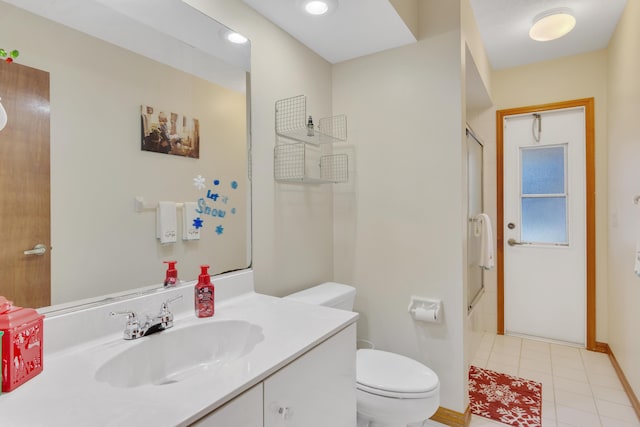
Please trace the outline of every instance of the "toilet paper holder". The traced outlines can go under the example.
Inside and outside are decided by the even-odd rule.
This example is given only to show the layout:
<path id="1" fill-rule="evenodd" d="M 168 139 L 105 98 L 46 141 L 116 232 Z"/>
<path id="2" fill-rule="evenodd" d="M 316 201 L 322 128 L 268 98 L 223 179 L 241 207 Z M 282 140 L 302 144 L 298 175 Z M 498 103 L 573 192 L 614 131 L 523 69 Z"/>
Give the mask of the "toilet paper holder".
<path id="1" fill-rule="evenodd" d="M 439 299 L 432 299 L 414 296 L 412 296 L 408 307 L 408 311 L 415 320 L 436 323 L 440 323 L 442 319 L 441 313 L 442 305 L 442 301 Z"/>

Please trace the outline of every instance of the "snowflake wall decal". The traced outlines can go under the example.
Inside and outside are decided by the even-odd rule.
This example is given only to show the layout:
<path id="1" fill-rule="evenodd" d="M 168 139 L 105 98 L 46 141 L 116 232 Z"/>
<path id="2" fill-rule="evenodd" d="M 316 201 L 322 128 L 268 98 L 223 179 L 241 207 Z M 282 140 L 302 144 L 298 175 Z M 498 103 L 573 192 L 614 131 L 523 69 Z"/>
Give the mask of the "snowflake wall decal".
<path id="1" fill-rule="evenodd" d="M 197 189 L 201 190 L 205 188 L 205 178 L 200 175 L 197 176 L 197 177 L 193 179 L 194 183 L 194 185 Z"/>

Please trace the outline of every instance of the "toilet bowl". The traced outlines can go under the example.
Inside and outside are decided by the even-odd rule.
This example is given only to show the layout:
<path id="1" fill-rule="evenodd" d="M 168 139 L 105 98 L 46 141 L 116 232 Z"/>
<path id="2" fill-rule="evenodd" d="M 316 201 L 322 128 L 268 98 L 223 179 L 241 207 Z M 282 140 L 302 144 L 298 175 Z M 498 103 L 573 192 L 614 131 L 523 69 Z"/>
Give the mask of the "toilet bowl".
<path id="1" fill-rule="evenodd" d="M 356 353 L 356 392 L 358 419 L 358 427 L 404 427 L 414 425 L 418 426 L 435 413 L 439 405 L 439 381 L 437 375 L 426 366 L 410 358 L 394 353 L 371 349 L 359 349 Z M 315 286 L 290 295 L 285 298 L 307 303 L 352 311 L 355 298 L 355 287 L 331 282 Z"/>

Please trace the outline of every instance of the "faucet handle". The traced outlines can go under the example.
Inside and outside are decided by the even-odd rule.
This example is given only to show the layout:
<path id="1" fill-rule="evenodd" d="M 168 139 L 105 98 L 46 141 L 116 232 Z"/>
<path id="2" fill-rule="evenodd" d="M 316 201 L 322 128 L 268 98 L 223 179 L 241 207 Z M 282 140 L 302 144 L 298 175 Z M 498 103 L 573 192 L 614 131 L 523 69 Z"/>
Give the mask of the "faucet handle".
<path id="1" fill-rule="evenodd" d="M 173 297 L 163 302 L 161 306 L 161 315 L 164 314 L 168 314 L 169 312 L 169 303 L 170 303 L 183 298 L 183 297 L 182 293 L 178 295 Z"/>
<path id="2" fill-rule="evenodd" d="M 130 340 L 132 339 L 139 338 L 143 333 L 140 327 L 137 316 L 134 311 L 128 311 L 114 312 L 110 312 L 110 316 L 123 315 L 127 315 L 127 322 L 123 333 L 124 339 Z"/>
<path id="3" fill-rule="evenodd" d="M 110 312 L 110 316 L 122 315 L 126 315 L 127 316 L 127 320 L 133 323 L 133 322 L 137 322 L 137 317 L 135 313 L 135 312 L 128 310 L 124 310 L 126 311 Z"/>
<path id="4" fill-rule="evenodd" d="M 166 329 L 173 327 L 173 318 L 174 318 L 173 314 L 169 309 L 169 303 L 177 300 L 182 298 L 184 296 L 181 294 L 167 300 L 162 303 L 160 311 L 158 317 L 161 323 L 163 328 Z"/>

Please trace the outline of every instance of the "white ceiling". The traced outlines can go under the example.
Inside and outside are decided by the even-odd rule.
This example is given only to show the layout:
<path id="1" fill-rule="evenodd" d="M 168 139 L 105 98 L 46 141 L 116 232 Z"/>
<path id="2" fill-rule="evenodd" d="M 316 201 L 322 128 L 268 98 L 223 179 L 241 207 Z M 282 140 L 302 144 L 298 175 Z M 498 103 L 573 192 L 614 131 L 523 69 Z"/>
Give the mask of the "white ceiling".
<path id="1" fill-rule="evenodd" d="M 627 0 L 470 0 L 489 59 L 494 69 L 501 69 L 601 49 L 607 46 Z M 299 6 L 300 0 L 242 0 L 248 5 L 331 63 L 337 63 L 342 61 L 415 42 L 415 38 L 388 0 L 338 0 L 338 8 L 328 16 L 316 17 L 304 14 Z M 548 42 L 536 42 L 528 38 L 528 32 L 535 16 L 545 11 L 562 7 L 572 9 L 577 20 L 576 28 L 564 38 Z"/>
<path id="2" fill-rule="evenodd" d="M 228 29 L 197 10 L 185 1 L 169 0 L 137 0 L 133 2 L 129 0 L 58 0 L 46 2 L 39 0 L 3 0 L 3 1 L 48 19 L 98 38 L 178 69 L 240 92 L 246 91 L 246 73 L 250 68 L 250 46 L 232 45 L 222 37 Z M 157 42 L 152 44 L 149 40 Z"/>
<path id="3" fill-rule="evenodd" d="M 483 42 L 493 69 L 502 69 L 606 48 L 623 10 L 627 0 L 470 0 Z M 567 35 L 554 41 L 538 42 L 532 40 L 527 36 L 534 17 L 549 10 L 558 8 L 569 8 L 577 20 L 574 30 Z"/>
<path id="4" fill-rule="evenodd" d="M 338 7 L 330 14 L 323 16 L 312 16 L 304 13 L 299 0 L 242 0 L 259 13 L 331 63 L 338 63 L 346 60 L 415 42 L 415 38 L 388 0 L 338 0 Z"/>

